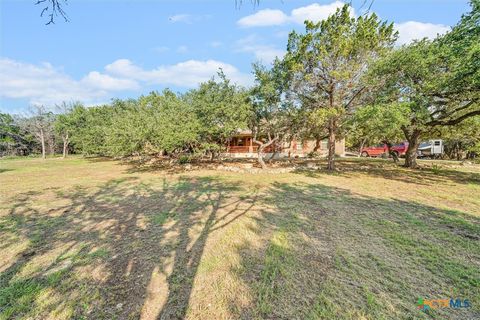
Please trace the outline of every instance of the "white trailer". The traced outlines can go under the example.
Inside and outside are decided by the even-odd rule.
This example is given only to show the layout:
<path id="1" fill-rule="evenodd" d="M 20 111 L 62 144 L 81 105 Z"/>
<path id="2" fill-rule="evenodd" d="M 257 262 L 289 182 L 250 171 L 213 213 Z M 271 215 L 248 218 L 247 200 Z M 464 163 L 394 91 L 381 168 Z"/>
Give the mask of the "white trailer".
<path id="1" fill-rule="evenodd" d="M 418 156 L 421 157 L 425 157 L 438 158 L 442 156 L 444 152 L 444 145 L 443 140 L 439 139 L 435 139 L 437 140 L 430 140 L 426 142 L 422 142 L 419 146 L 418 151 Z"/>

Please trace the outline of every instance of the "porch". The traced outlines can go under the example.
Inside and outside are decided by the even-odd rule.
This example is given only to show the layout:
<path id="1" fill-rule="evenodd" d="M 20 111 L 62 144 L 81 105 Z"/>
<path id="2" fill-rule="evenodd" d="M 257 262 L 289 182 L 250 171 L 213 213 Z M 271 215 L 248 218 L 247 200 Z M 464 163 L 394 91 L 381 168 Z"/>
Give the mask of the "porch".
<path id="1" fill-rule="evenodd" d="M 231 153 L 235 154 L 244 153 L 244 154 L 249 153 L 257 153 L 259 148 L 258 144 L 253 142 L 253 137 L 245 135 L 243 136 L 238 136 L 232 137 L 227 147 L 226 153 Z M 264 149 L 264 153 L 270 153 L 274 151 L 276 146 L 270 145 Z"/>

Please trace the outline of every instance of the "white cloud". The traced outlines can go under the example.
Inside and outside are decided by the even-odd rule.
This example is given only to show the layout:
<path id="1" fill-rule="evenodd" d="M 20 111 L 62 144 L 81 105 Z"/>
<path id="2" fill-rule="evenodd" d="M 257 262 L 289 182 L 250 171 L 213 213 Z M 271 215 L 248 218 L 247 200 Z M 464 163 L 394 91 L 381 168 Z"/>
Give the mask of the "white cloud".
<path id="1" fill-rule="evenodd" d="M 277 57 L 281 58 L 285 55 L 285 51 L 274 47 L 270 45 L 264 44 L 264 41 L 255 35 L 251 35 L 247 37 L 242 39 L 241 39 L 236 42 L 237 50 L 239 52 L 244 52 L 253 53 L 256 59 L 261 61 L 265 63 L 269 63 L 273 61 Z"/>
<path id="2" fill-rule="evenodd" d="M 218 72 L 220 68 L 224 71 L 227 76 L 235 82 L 244 85 L 250 84 L 252 80 L 251 76 L 240 72 L 237 68 L 232 65 L 220 61 L 212 60 L 201 61 L 195 60 L 190 60 L 172 65 L 160 66 L 154 69 L 146 70 L 136 65 L 128 59 L 120 59 L 105 67 L 106 71 L 111 74 L 121 77 L 127 77 L 151 84 L 172 85 L 190 88 L 194 87 L 200 83 L 208 80 Z"/>
<path id="3" fill-rule="evenodd" d="M 305 20 L 316 22 L 326 19 L 331 15 L 335 13 L 337 9 L 341 8 L 346 4 L 341 1 L 336 1 L 330 4 L 322 5 L 315 3 L 310 5 L 292 10 L 291 15 L 291 19 L 297 23 L 303 24 Z M 354 9 L 350 8 L 351 15 L 354 15 Z"/>
<path id="4" fill-rule="evenodd" d="M 139 86 L 137 82 L 129 79 L 125 79 L 115 78 L 109 75 L 103 74 L 96 71 L 92 71 L 86 76 L 80 82 L 90 88 L 97 88 L 103 90 L 109 91 L 130 90 L 138 90 Z"/>
<path id="5" fill-rule="evenodd" d="M 212 15 L 202 15 L 182 14 L 177 14 L 168 17 L 169 22 L 174 23 L 181 23 L 190 24 L 201 21 L 206 19 L 210 19 Z"/>
<path id="6" fill-rule="evenodd" d="M 175 23 L 181 22 L 189 24 L 192 23 L 193 19 L 193 16 L 189 14 L 175 14 L 177 15 L 170 16 L 168 19 L 170 22 Z"/>
<path id="7" fill-rule="evenodd" d="M 309 5 L 293 9 L 289 15 L 280 10 L 268 9 L 261 10 L 251 15 L 244 17 L 237 21 L 237 24 L 242 27 L 274 26 L 292 23 L 303 24 L 306 19 L 315 22 L 323 20 L 335 13 L 337 9 L 341 8 L 345 5 L 344 1 L 337 0 L 329 4 L 322 5 L 318 3 L 314 3 Z M 425 38 L 433 39 L 439 34 L 443 34 L 447 32 L 451 29 L 449 26 L 441 24 L 424 23 L 415 21 L 409 21 L 395 24 L 395 28 L 399 31 L 399 38 L 397 42 L 400 45 L 408 43 L 415 39 L 420 39 Z M 258 45 L 254 48 L 248 46 L 244 51 L 254 52 L 257 58 L 262 55 L 264 58 L 275 55 L 269 46 L 262 46 Z M 355 16 L 354 8 L 350 7 L 350 11 L 351 17 Z M 263 53 L 259 50 L 266 49 Z"/>
<path id="8" fill-rule="evenodd" d="M 341 1 L 335 1 L 329 4 L 323 5 L 316 3 L 306 6 L 297 8 L 292 10 L 290 15 L 285 14 L 282 10 L 267 9 L 261 10 L 252 15 L 244 17 L 237 21 L 237 24 L 243 27 L 272 26 L 281 25 L 292 22 L 300 24 L 303 24 L 306 19 L 315 22 L 317 22 L 325 19 L 332 14 L 336 12 L 337 9 L 342 7 L 346 4 Z M 351 15 L 354 16 L 354 9 L 350 8 Z"/>
<path id="9" fill-rule="evenodd" d="M 289 17 L 284 13 L 280 10 L 269 9 L 265 9 L 259 11 L 252 15 L 247 16 L 242 18 L 237 22 L 239 26 L 245 27 L 264 26 L 281 25 L 286 23 L 289 21 Z"/>
<path id="10" fill-rule="evenodd" d="M 109 91 L 123 90 L 136 88 L 137 84 L 133 81 L 125 81 L 102 75 L 97 72 L 92 72 L 82 79 L 78 81 L 72 78 L 59 69 L 55 68 L 50 63 L 43 63 L 39 65 L 35 65 L 16 61 L 10 59 L 0 58 L 0 96 L 10 98 L 28 98 L 32 104 L 52 104 L 64 101 L 79 100 L 89 102 L 105 97 Z"/>
<path id="11" fill-rule="evenodd" d="M 425 23 L 413 21 L 409 21 L 401 23 L 395 24 L 395 28 L 399 33 L 399 38 L 396 43 L 400 45 L 406 44 L 416 39 L 420 39 L 427 38 L 431 39 L 435 38 L 439 34 L 443 34 L 447 32 L 451 29 L 450 27 L 442 24 Z"/>
<path id="12" fill-rule="evenodd" d="M 136 65 L 128 59 L 119 59 L 106 66 L 104 72 L 92 71 L 78 81 L 61 70 L 48 63 L 44 63 L 37 65 L 20 62 L 5 58 L 0 58 L 0 97 L 16 99 L 28 99 L 31 104 L 38 104 L 51 105 L 65 101 L 81 101 L 89 105 L 108 100 L 115 95 L 115 92 L 130 91 L 139 91 L 143 85 L 160 85 L 165 86 L 172 85 L 185 88 L 195 87 L 198 83 L 209 80 L 221 68 L 231 80 L 243 85 L 248 85 L 252 83 L 252 76 L 241 72 L 237 68 L 230 64 L 214 60 L 199 61 L 195 60 L 190 60 L 172 65 L 160 66 L 150 70 L 146 70 Z"/>

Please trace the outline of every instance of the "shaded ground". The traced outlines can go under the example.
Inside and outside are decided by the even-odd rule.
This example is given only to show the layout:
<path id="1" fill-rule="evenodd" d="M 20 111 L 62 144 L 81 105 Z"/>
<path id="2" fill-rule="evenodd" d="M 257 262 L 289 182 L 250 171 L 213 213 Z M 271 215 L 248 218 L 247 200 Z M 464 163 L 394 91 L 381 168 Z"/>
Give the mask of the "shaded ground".
<path id="1" fill-rule="evenodd" d="M 407 170 L 380 160 L 347 160 L 339 162 L 340 171 L 332 174 L 322 171 L 298 170 L 294 173 L 270 175 L 266 174 L 251 175 L 205 170 L 177 173 L 146 169 L 136 170 L 114 161 L 74 159 L 55 159 L 1 160 L 0 166 L 0 319 L 68 319 L 72 318 L 105 319 L 382 319 L 424 318 L 464 319 L 480 317 L 480 189 L 479 167 L 460 168 L 425 164 L 424 170 Z M 438 309 L 426 313 L 417 309 L 417 298 L 433 299 L 452 298 L 470 299 L 472 307 L 468 309 Z"/>

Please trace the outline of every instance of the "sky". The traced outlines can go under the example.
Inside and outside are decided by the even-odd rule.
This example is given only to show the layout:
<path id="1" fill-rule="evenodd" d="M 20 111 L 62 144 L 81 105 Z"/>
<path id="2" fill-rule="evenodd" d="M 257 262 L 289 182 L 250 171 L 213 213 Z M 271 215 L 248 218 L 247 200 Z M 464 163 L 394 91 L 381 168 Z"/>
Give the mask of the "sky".
<path id="1" fill-rule="evenodd" d="M 224 0 L 135 0 L 101 0 L 69 0 L 65 8 L 70 22 L 64 22 L 61 17 L 56 17 L 55 24 L 45 25 L 48 19 L 39 15 L 43 7 L 34 4 L 37 0 L 0 0 L 0 112 L 23 113 L 32 105 L 39 104 L 52 108 L 63 101 L 80 101 L 88 106 L 110 102 L 112 98 L 134 98 L 155 90 L 160 91 L 166 88 L 183 92 L 214 76 L 220 68 L 236 83 L 246 86 L 253 84 L 251 63 L 258 61 L 268 64 L 277 56 L 282 56 L 285 51 L 289 31 L 294 30 L 302 32 L 304 19 L 316 21 L 324 19 L 342 5 L 343 1 L 261 0 L 254 6 L 250 0 Z M 432 38 L 449 30 L 469 8 L 468 0 L 375 0 L 370 9 L 382 19 L 394 23 L 400 35 L 397 45 L 425 37 Z M 352 0 L 352 15 L 364 14 L 363 0 Z"/>

